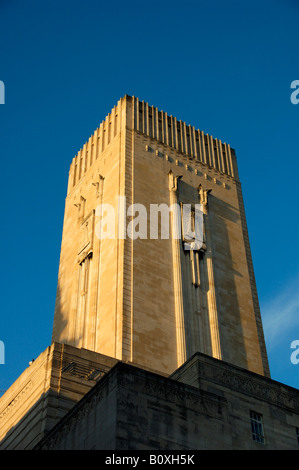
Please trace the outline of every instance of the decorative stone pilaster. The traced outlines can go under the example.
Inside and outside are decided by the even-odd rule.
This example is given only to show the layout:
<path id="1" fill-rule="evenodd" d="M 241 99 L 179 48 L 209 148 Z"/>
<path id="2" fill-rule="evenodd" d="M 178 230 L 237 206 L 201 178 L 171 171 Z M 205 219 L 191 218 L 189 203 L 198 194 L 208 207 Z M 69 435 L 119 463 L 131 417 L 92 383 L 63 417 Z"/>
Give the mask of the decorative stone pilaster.
<path id="1" fill-rule="evenodd" d="M 178 182 L 182 176 L 175 176 L 170 170 L 169 177 L 170 205 L 172 209 L 171 213 L 172 215 L 172 248 L 173 270 L 174 295 L 176 330 L 177 348 L 177 359 L 178 367 L 186 361 L 186 351 L 185 328 L 184 314 L 183 293 L 182 277 L 181 242 L 181 222 L 180 207 L 178 203 Z"/>
<path id="2" fill-rule="evenodd" d="M 211 190 L 204 190 L 200 184 L 198 189 L 200 201 L 203 207 L 205 232 L 206 238 L 206 243 L 205 260 L 207 276 L 207 302 L 209 318 L 211 345 L 212 356 L 218 359 L 222 359 L 219 328 L 219 322 L 217 305 L 214 274 L 211 239 L 211 233 L 209 216 L 208 211 L 208 196 Z"/>

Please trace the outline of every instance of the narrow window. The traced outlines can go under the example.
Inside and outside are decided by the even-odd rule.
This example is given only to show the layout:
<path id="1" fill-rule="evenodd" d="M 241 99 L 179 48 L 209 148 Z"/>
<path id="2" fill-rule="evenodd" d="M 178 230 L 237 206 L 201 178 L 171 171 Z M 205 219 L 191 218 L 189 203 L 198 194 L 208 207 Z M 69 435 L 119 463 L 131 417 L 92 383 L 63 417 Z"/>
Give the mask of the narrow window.
<path id="1" fill-rule="evenodd" d="M 296 432 L 298 447 L 299 445 L 299 429 L 297 426 L 296 431 Z"/>
<path id="2" fill-rule="evenodd" d="M 262 415 L 253 411 L 250 411 L 250 417 L 251 425 L 252 437 L 254 441 L 264 445 L 265 441 L 262 416 Z"/>

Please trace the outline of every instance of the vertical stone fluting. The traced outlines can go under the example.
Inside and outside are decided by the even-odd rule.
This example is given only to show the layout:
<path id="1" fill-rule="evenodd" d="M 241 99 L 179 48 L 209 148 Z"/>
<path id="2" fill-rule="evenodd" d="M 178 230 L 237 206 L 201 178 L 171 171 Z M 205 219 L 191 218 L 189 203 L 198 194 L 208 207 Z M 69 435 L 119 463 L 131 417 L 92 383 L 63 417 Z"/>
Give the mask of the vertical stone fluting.
<path id="1" fill-rule="evenodd" d="M 186 361 L 186 351 L 185 328 L 184 313 L 183 294 L 182 275 L 181 268 L 182 270 L 181 249 L 181 241 L 180 232 L 181 234 L 180 208 L 178 202 L 178 182 L 180 177 L 174 176 L 170 170 L 169 175 L 170 207 L 174 209 L 171 211 L 172 223 L 172 248 L 173 270 L 174 293 L 175 313 L 177 347 L 177 363 L 178 367 Z"/>
<path id="2" fill-rule="evenodd" d="M 207 302 L 209 317 L 210 332 L 211 346 L 211 350 L 212 356 L 218 359 L 222 359 L 219 328 L 218 313 L 216 296 L 215 287 L 214 272 L 212 255 L 210 223 L 209 218 L 207 201 L 203 206 L 204 216 L 205 222 L 206 244 L 206 249 L 205 258 L 207 277 Z"/>
<path id="3" fill-rule="evenodd" d="M 101 233 L 97 233 L 95 236 L 95 255 L 94 257 L 96 261 L 95 270 L 95 274 L 94 278 L 95 282 L 95 290 L 92 302 L 93 311 L 92 326 L 91 331 L 94 332 L 91 339 L 91 344 L 89 349 L 97 351 L 99 350 L 97 342 L 98 338 L 98 332 L 100 328 L 99 321 L 100 297 L 100 281 L 101 241 Z M 99 174 L 99 178 L 98 195 L 99 203 L 96 209 L 101 212 L 99 213 L 96 212 L 96 216 L 100 217 L 99 219 L 101 224 L 102 216 L 103 216 L 102 209 L 103 198 L 104 184 L 104 178 Z M 100 230 L 102 228 L 100 225 Z"/>

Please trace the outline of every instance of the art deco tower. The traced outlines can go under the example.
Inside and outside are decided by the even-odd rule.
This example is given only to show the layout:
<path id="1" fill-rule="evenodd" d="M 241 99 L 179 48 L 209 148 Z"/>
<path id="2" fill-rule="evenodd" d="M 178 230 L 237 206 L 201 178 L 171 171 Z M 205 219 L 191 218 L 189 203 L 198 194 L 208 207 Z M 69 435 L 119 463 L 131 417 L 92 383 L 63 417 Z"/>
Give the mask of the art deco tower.
<path id="1" fill-rule="evenodd" d="M 234 150 L 228 145 L 134 97 L 126 96 L 121 99 L 71 162 L 65 209 L 57 294 L 52 341 L 98 352 L 111 357 L 170 374 L 197 351 L 263 375 L 269 376 L 268 364 L 247 230 L 241 187 Z M 187 250 L 184 229 L 181 238 L 174 238 L 174 226 L 181 223 L 178 212 L 170 212 L 170 236 L 162 238 L 162 211 L 172 205 L 191 205 L 191 219 L 197 204 L 201 204 L 203 215 L 203 242 L 199 249 Z M 152 209 L 160 206 L 160 223 L 158 236 L 152 237 L 149 220 Z M 114 207 L 115 216 L 113 220 L 116 236 L 108 238 L 105 208 Z M 145 208 L 148 222 L 146 233 L 140 231 L 140 208 Z M 139 231 L 139 237 L 129 236 Z"/>
<path id="2" fill-rule="evenodd" d="M 70 166 L 62 239 L 52 342 L 23 372 L 0 399 L 0 449 L 91 450 L 156 450 L 235 449 L 297 449 L 299 432 L 299 391 L 275 381 L 270 377 L 235 152 L 229 145 L 134 97 L 125 95 L 117 104 L 75 157 Z"/>

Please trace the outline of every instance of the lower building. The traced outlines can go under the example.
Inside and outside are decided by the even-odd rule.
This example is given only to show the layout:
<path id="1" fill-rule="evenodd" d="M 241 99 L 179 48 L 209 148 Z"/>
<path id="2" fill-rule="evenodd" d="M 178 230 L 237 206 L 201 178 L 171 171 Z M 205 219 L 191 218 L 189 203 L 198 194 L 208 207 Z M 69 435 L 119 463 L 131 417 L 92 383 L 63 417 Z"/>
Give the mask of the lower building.
<path id="1" fill-rule="evenodd" d="M 197 353 L 168 378 L 121 362 L 116 363 L 110 370 L 61 420 L 37 445 L 36 449 L 77 450 L 81 449 L 128 450 L 201 450 L 222 449 L 226 450 L 287 449 L 299 449 L 299 395 L 298 391 L 269 379 L 201 354 Z"/>
<path id="2" fill-rule="evenodd" d="M 299 391 L 268 378 L 200 353 L 196 354 L 172 374 L 168 376 L 92 352 L 65 345 L 54 343 L 34 361 L 13 385 L 8 394 L 8 398 L 14 397 L 1 414 L 1 440 L 0 449 L 77 450 L 200 450 L 222 449 L 229 450 L 272 450 L 276 449 L 287 450 L 299 449 Z M 0 401 L 5 402 L 5 394 Z"/>

